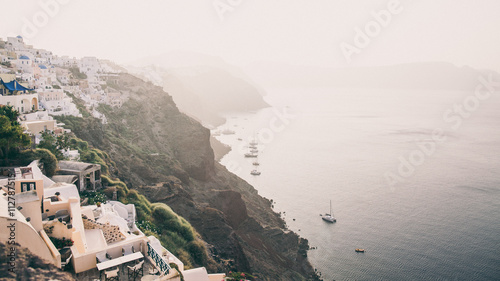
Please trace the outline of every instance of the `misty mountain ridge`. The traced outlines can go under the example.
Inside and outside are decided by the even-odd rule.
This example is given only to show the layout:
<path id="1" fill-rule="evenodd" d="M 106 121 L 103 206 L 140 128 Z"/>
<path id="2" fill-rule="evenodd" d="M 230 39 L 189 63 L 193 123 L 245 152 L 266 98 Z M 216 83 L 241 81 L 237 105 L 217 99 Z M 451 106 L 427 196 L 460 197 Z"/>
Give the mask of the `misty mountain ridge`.
<path id="1" fill-rule="evenodd" d="M 264 90 L 259 88 L 242 70 L 225 62 L 217 57 L 187 52 L 174 52 L 155 57 L 151 57 L 135 62 L 133 66 L 126 66 L 129 71 L 164 88 L 173 98 L 180 110 L 200 121 L 207 127 L 214 127 L 224 123 L 224 112 L 253 111 L 269 106 L 262 98 L 265 94 Z"/>
<path id="2" fill-rule="evenodd" d="M 267 87 L 316 87 L 349 88 L 402 89 L 449 90 L 460 90 L 471 91 L 477 85 L 479 76 L 487 77 L 491 74 L 495 77 L 500 77 L 499 73 L 489 70 L 480 70 L 467 66 L 458 67 L 451 63 L 441 62 L 410 63 L 386 66 L 366 67 L 334 68 L 310 66 L 301 66 L 278 63 L 259 62 L 249 65 L 244 68 L 256 80 Z"/>

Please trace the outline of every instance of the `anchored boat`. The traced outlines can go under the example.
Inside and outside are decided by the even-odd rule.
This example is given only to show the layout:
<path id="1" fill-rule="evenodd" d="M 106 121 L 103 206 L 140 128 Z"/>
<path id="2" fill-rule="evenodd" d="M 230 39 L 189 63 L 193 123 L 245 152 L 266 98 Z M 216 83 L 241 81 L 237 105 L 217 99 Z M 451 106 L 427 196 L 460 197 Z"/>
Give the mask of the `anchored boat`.
<path id="1" fill-rule="evenodd" d="M 253 175 L 259 175 L 262 173 L 256 170 L 252 170 L 251 173 Z"/>
<path id="2" fill-rule="evenodd" d="M 327 222 L 332 223 L 336 222 L 336 220 L 333 216 L 332 210 L 331 207 L 331 199 L 330 201 L 330 213 L 326 214 L 323 216 L 322 217 L 323 220 Z"/>

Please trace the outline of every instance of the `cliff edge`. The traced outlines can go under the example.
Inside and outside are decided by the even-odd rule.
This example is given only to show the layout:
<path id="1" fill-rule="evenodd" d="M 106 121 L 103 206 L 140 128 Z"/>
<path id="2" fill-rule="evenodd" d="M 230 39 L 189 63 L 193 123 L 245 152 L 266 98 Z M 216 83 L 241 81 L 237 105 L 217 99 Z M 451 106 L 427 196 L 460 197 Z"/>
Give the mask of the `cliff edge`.
<path id="1" fill-rule="evenodd" d="M 261 197 L 253 187 L 214 161 L 214 153 L 210 145 L 210 132 L 195 120 L 180 112 L 170 96 L 159 87 L 128 74 L 122 73 L 107 86 L 126 94 L 128 99 L 121 108 L 113 108 L 101 104 L 98 110 L 106 115 L 108 124 L 104 125 L 96 119 L 91 118 L 83 120 L 79 125 L 70 128 L 79 137 L 87 141 L 96 147 L 107 152 L 116 164 L 117 169 L 111 172 L 125 181 L 131 189 L 135 189 L 146 196 L 150 201 L 166 203 L 178 214 L 187 219 L 198 231 L 206 243 L 212 257 L 218 264 L 218 270 L 247 272 L 258 277 L 258 280 L 319 280 L 307 259 L 308 242 L 286 228 L 283 220 L 273 211 L 269 200 Z"/>

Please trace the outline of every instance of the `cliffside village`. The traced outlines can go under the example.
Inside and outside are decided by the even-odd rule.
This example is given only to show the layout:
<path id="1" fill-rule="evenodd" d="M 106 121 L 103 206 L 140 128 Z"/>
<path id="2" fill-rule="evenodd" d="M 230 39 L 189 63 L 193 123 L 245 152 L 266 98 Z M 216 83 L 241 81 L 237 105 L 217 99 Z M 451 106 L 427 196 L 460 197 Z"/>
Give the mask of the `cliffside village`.
<path id="1" fill-rule="evenodd" d="M 205 268 L 184 269 L 184 264 L 153 236 L 146 236 L 136 225 L 136 210 L 133 204 L 125 205 L 115 199 L 93 205 L 86 203 L 80 192 L 94 192 L 105 187 L 101 183 L 101 166 L 96 164 L 78 162 L 78 151 L 66 150 L 62 153 L 67 160 L 59 161 L 57 173 L 50 178 L 44 175 L 36 161 L 25 167 L 0 167 L 0 242 L 7 245 L 10 269 L 15 270 L 15 245 L 27 248 L 36 255 L 62 269 L 70 271 L 80 280 L 181 280 L 181 274 L 186 281 L 218 281 L 227 279 L 225 274 L 208 274 Z M 127 99 L 127 94 L 107 86 L 116 82 L 117 72 L 93 56 L 78 59 L 53 55 L 50 51 L 34 48 L 24 43 L 21 36 L 0 40 L 0 106 L 10 105 L 20 113 L 19 122 L 37 144 L 40 140 L 42 132 L 49 131 L 57 135 L 68 131 L 54 120 L 55 115 L 82 116 L 68 94 L 80 98 L 92 115 L 106 123 L 106 117 L 95 109 L 101 103 L 119 108 Z M 177 269 L 171 268 L 172 263 L 176 265 Z"/>
<path id="2" fill-rule="evenodd" d="M 94 117 L 99 118 L 106 124 L 106 117 L 95 109 L 101 103 L 120 108 L 127 99 L 127 93 L 118 91 L 107 85 L 115 83 L 118 71 L 114 71 L 109 65 L 100 61 L 94 57 L 85 57 L 81 59 L 53 55 L 50 51 L 35 48 L 25 44 L 22 37 L 17 37 L 8 37 L 6 42 L 0 39 L 0 105 L 12 105 L 22 116 L 22 125 L 34 135 L 38 135 L 40 131 L 46 128 L 57 132 L 61 130 L 51 116 L 58 115 L 70 115 L 82 117 L 68 93 L 82 100 L 86 108 L 91 112 Z"/>

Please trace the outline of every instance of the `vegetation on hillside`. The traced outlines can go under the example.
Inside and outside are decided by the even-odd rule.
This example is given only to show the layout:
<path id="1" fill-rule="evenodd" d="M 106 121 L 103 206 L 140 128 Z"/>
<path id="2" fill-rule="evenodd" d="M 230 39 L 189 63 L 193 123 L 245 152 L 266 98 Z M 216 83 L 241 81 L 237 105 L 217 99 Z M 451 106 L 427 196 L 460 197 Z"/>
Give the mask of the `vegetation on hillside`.
<path id="1" fill-rule="evenodd" d="M 47 131 L 45 131 L 41 133 L 41 135 L 42 140 L 40 142 L 37 146 L 37 148 L 41 148 L 49 150 L 52 154 L 54 154 L 57 159 L 60 160 L 64 159 L 64 157 L 61 151 L 61 149 L 66 149 L 70 146 L 68 145 L 69 137 L 67 134 L 63 135 L 56 136 L 53 132 Z"/>
<path id="2" fill-rule="evenodd" d="M 27 148 L 31 144 L 31 140 L 29 135 L 25 134 L 23 129 L 18 121 L 17 121 L 19 114 L 12 106 L 0 106 L 0 152 L 3 159 L 7 162 L 10 156 L 16 156 L 22 150 Z"/>
<path id="3" fill-rule="evenodd" d="M 116 164 L 107 153 L 72 135 L 68 142 L 70 148 L 79 150 L 80 156 L 80 160 L 84 162 L 92 163 L 101 165 L 102 177 L 102 184 L 107 187 L 101 193 L 85 196 L 83 196 L 89 198 L 89 203 L 93 203 L 102 202 L 102 194 L 105 194 L 108 198 L 112 198 L 113 191 L 116 191 L 118 200 L 125 204 L 134 204 L 136 209 L 137 217 L 137 226 L 147 235 L 154 235 L 161 241 L 162 245 L 174 254 L 184 263 L 186 268 L 197 266 L 204 266 L 209 267 L 213 261 L 208 257 L 207 250 L 204 243 L 191 225 L 183 218 L 178 215 L 167 205 L 160 203 L 152 204 L 144 195 L 140 194 L 134 189 L 129 189 L 127 185 L 119 179 L 112 176 L 112 171 L 117 171 Z M 92 120 L 69 116 L 61 116 L 56 118 L 66 124 L 66 128 L 73 129 L 80 128 L 88 125 L 84 124 Z M 133 150 L 133 145 L 126 143 L 127 147 Z M 134 151 L 139 155 L 145 152 Z"/>
<path id="4" fill-rule="evenodd" d="M 84 118 L 90 117 L 91 115 L 86 109 L 85 104 L 82 100 L 77 98 L 71 93 L 67 91 L 65 91 L 66 95 L 72 98 L 73 99 L 73 103 L 75 104 L 77 108 Z"/>
<path id="5" fill-rule="evenodd" d="M 194 266 L 207 266 L 209 261 L 204 243 L 200 240 L 198 235 L 190 224 L 183 218 L 177 215 L 171 208 L 164 204 L 152 204 L 142 195 L 135 190 L 131 190 L 121 180 L 111 178 L 110 169 L 116 169 L 116 165 L 111 159 L 107 153 L 90 145 L 86 142 L 73 135 L 66 134 L 57 136 L 48 131 L 42 132 L 42 139 L 36 149 L 30 149 L 30 136 L 24 133 L 17 119 L 19 115 L 11 106 L 2 106 L 0 110 L 0 146 L 2 155 L 7 161 L 11 155 L 11 160 L 20 165 L 27 165 L 34 160 L 39 160 L 43 171 L 49 178 L 56 173 L 58 160 L 64 159 L 61 149 L 75 149 L 79 151 L 81 161 L 101 165 L 102 177 L 102 182 L 107 188 L 97 194 L 83 194 L 83 197 L 89 197 L 89 203 L 105 202 L 105 196 L 111 198 L 114 191 L 117 191 L 118 200 L 125 204 L 131 203 L 135 205 L 137 213 L 138 225 L 147 235 L 156 235 L 164 246 L 181 259 L 187 268 Z M 62 117 L 69 127 L 81 125 L 85 122 L 82 118 L 72 117 Z"/>
<path id="6" fill-rule="evenodd" d="M 58 166 L 58 160 L 53 153 L 46 149 L 41 148 L 41 149 L 30 150 L 26 150 L 19 154 L 18 153 L 18 157 L 20 161 L 20 165 L 26 165 L 30 164 L 33 160 L 38 160 L 42 170 L 46 176 L 50 177 L 54 176 Z"/>
<path id="7" fill-rule="evenodd" d="M 109 165 L 109 173 L 102 179 L 108 187 L 103 192 L 116 191 L 119 200 L 125 203 L 135 203 L 137 210 L 139 228 L 148 235 L 153 234 L 158 236 L 163 245 L 188 265 L 204 265 L 209 272 L 234 271 L 244 271 L 256 276 L 266 276 L 270 279 L 304 280 L 308 278 L 318 280 L 306 257 L 307 241 L 290 232 L 281 232 L 284 222 L 271 210 L 269 200 L 263 199 L 251 186 L 214 163 L 213 152 L 208 142 L 209 131 L 192 119 L 179 112 L 171 97 L 162 90 L 127 74 L 121 74 L 116 79 L 116 87 L 122 87 L 127 93 L 128 100 L 119 109 L 100 104 L 96 109 L 107 117 L 107 125 L 102 124 L 101 120 L 95 118 L 57 117 L 58 121 L 63 123 L 91 147 L 102 149 L 110 154 L 117 165 Z M 186 224 L 165 205 L 152 204 L 142 195 L 136 192 L 135 188 L 152 201 L 166 203 L 174 210 L 188 219 L 209 245 L 211 254 L 207 255 L 206 247 L 197 234 Z"/>
<path id="8" fill-rule="evenodd" d="M 156 203 L 152 204 L 145 196 L 132 189 L 128 189 L 126 185 L 119 180 L 111 180 L 108 176 L 103 176 L 103 180 L 108 186 L 107 190 L 116 190 L 119 201 L 125 204 L 134 204 L 137 212 L 138 227 L 147 235 L 151 235 L 155 236 L 161 241 L 162 245 L 179 258 L 184 264 L 186 268 L 191 268 L 197 266 L 202 266 L 209 267 L 212 260 L 208 258 L 206 246 L 189 222 L 175 213 L 170 207 L 162 203 Z"/>
<path id="9" fill-rule="evenodd" d="M 70 67 L 69 69 L 74 78 L 79 79 L 87 79 L 87 75 L 81 72 L 80 71 L 78 67 Z"/>

